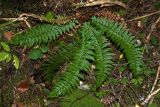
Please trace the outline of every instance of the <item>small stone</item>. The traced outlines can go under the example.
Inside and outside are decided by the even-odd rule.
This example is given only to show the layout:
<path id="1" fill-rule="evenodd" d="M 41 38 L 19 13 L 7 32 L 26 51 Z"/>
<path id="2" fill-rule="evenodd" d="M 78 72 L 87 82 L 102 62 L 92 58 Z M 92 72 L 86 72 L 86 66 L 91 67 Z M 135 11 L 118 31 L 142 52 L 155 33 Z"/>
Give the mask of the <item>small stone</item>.
<path id="1" fill-rule="evenodd" d="M 84 85 L 83 84 L 82 80 L 81 82 L 80 80 L 80 86 Z"/>
<path id="2" fill-rule="evenodd" d="M 141 45 L 141 41 L 140 40 L 136 40 L 137 44 L 140 46 Z"/>
<path id="3" fill-rule="evenodd" d="M 141 28 L 143 27 L 142 22 L 140 21 L 138 21 L 137 26 Z"/>

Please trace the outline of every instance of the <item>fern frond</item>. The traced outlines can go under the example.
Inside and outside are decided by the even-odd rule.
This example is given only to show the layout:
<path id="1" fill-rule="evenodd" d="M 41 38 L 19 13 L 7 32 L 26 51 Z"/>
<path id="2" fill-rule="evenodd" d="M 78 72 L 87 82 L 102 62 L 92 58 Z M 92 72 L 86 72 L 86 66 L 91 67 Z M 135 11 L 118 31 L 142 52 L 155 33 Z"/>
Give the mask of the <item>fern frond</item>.
<path id="1" fill-rule="evenodd" d="M 122 50 L 123 50 L 124 53 L 129 63 L 129 66 L 132 71 L 134 76 L 142 74 L 143 71 L 142 70 L 143 63 L 142 59 L 142 55 L 141 48 L 136 44 L 133 36 L 131 36 L 131 34 L 120 25 L 118 23 L 110 21 L 111 20 L 97 18 L 93 16 L 92 21 L 93 26 L 94 26 L 102 32 L 104 33 L 104 37 L 105 36 L 110 39 L 111 39 L 111 41 L 115 43 L 117 46 L 118 47 Z"/>
<path id="2" fill-rule="evenodd" d="M 81 28 L 78 33 L 80 37 L 80 38 L 77 43 L 76 48 L 72 55 L 74 56 L 70 59 L 70 61 L 66 69 L 64 72 L 64 74 L 58 83 L 54 86 L 52 92 L 51 90 L 50 97 L 52 98 L 57 96 L 64 95 L 69 92 L 73 89 L 77 87 L 79 84 L 80 78 L 82 78 L 82 75 L 80 75 L 80 71 L 88 71 L 88 68 L 89 70 L 91 64 L 90 63 L 88 60 L 94 60 L 93 55 L 93 42 L 91 41 L 92 39 L 93 32 L 91 32 L 87 25 L 88 24 L 84 24 Z"/>
<path id="3" fill-rule="evenodd" d="M 96 37 L 95 49 L 95 53 L 94 56 L 95 54 L 96 73 L 95 71 L 96 77 L 96 86 L 97 88 L 101 86 L 103 83 L 108 77 L 109 76 L 110 76 L 113 65 L 113 53 L 111 52 L 111 48 L 108 48 L 106 41 L 107 42 L 103 36 L 98 36 L 100 37 Z"/>
<path id="4" fill-rule="evenodd" d="M 72 50 L 74 50 L 74 45 L 72 44 L 67 44 L 67 45 L 63 47 L 59 47 L 61 48 L 54 54 L 49 58 L 49 60 L 44 63 L 43 63 L 41 68 L 44 73 L 45 79 L 46 80 L 50 82 L 52 81 L 55 75 L 55 72 L 59 70 L 59 66 L 60 66 L 66 62 L 68 58 L 69 59 L 71 56 Z"/>
<path id="5" fill-rule="evenodd" d="M 110 74 L 113 64 L 113 53 L 111 52 L 111 48 L 108 48 L 107 41 L 103 35 L 103 33 L 99 32 L 90 25 L 90 23 L 88 23 L 88 28 L 90 28 L 91 29 L 93 34 L 92 37 L 92 41 L 94 45 L 94 56 L 95 60 L 94 60 L 96 68 L 95 71 L 96 69 L 95 73 L 96 77 L 95 76 L 96 80 L 96 88 L 99 88 L 108 77 Z"/>
<path id="6" fill-rule="evenodd" d="M 34 45 L 38 45 L 42 43 L 47 43 L 51 41 L 51 40 L 55 40 L 58 36 L 63 34 L 64 33 L 69 31 L 69 30 L 74 28 L 76 24 L 76 21 L 71 21 L 66 24 L 64 25 L 55 25 L 45 24 L 39 25 L 30 29 L 26 31 L 16 35 L 10 42 L 11 43 L 15 45 L 25 46 L 28 47 L 32 47 Z"/>

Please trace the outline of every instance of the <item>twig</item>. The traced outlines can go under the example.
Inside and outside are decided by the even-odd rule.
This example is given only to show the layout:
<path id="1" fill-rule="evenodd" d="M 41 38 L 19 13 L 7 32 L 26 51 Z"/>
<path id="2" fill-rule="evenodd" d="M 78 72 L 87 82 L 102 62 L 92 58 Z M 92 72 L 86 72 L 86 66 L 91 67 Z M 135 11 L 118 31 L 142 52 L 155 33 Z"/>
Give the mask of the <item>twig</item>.
<path id="1" fill-rule="evenodd" d="M 16 18 L 0 18 L 0 21 L 16 21 L 18 19 Z"/>
<path id="2" fill-rule="evenodd" d="M 160 63 L 158 69 L 156 76 L 156 78 L 153 85 L 150 93 L 152 93 L 154 90 L 157 83 L 158 79 L 160 75 Z"/>
<path id="3" fill-rule="evenodd" d="M 155 95 L 159 92 L 160 92 L 160 86 L 159 88 L 150 94 L 148 96 L 141 104 L 142 106 L 148 103 L 149 100 Z"/>
<path id="4" fill-rule="evenodd" d="M 38 20 L 42 22 L 45 22 L 55 24 L 55 23 L 58 24 L 64 24 L 68 22 L 72 19 L 73 19 L 73 17 L 61 18 L 50 20 L 48 20 L 44 17 L 39 16 L 35 14 L 29 13 L 22 13 L 24 14 L 20 14 L 18 18 L 0 18 L 0 21 L 11 21 L 11 22 L 0 26 L 1 27 L 11 24 L 17 21 L 23 21 L 28 25 L 26 26 L 30 27 L 30 25 L 27 20 L 28 19 L 30 18 Z"/>
<path id="5" fill-rule="evenodd" d="M 133 21 L 141 19 L 147 17 L 160 13 L 160 10 L 157 11 L 149 14 L 148 14 L 141 16 L 139 16 L 133 19 L 127 20 L 128 21 Z"/>
<path id="6" fill-rule="evenodd" d="M 153 85 L 150 93 L 147 97 L 141 104 L 142 106 L 148 103 L 150 99 L 154 97 L 154 95 L 155 95 L 160 91 L 160 87 L 156 90 L 154 91 L 156 85 L 160 74 L 160 63 L 158 69 L 156 76 L 156 78 Z"/>
<path id="7" fill-rule="evenodd" d="M 146 42 L 149 43 L 151 36 L 151 34 L 156 27 L 156 26 L 160 20 L 160 16 L 156 21 L 156 22 L 151 25 L 151 29 L 147 37 Z"/>
<path id="8" fill-rule="evenodd" d="M 84 7 L 95 6 L 100 5 L 101 7 L 108 6 L 118 5 L 126 9 L 127 9 L 127 6 L 123 3 L 120 1 L 116 0 L 112 1 L 114 0 L 98 0 L 96 1 L 88 2 L 76 4 L 74 5 L 80 5 L 77 7 Z"/>

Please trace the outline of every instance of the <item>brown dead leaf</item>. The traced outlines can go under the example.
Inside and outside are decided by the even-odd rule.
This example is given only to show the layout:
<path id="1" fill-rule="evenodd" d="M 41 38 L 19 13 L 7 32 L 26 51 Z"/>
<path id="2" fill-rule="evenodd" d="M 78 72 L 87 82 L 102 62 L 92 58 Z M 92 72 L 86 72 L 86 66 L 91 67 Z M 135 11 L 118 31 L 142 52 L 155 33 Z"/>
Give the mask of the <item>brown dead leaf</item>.
<path id="1" fill-rule="evenodd" d="M 34 64 L 34 69 L 38 70 L 38 68 L 39 70 L 41 66 L 39 65 L 41 64 Z"/>
<path id="2" fill-rule="evenodd" d="M 114 96 L 110 95 L 108 96 L 104 96 L 102 99 L 102 100 L 105 106 L 106 105 L 107 106 L 114 102 L 116 100 Z"/>
<path id="3" fill-rule="evenodd" d="M 13 36 L 14 33 L 12 31 L 8 31 L 4 33 L 4 37 L 8 40 L 11 40 Z"/>
<path id="4" fill-rule="evenodd" d="M 22 103 L 14 103 L 14 105 L 13 103 L 11 107 L 24 107 L 26 106 Z"/>
<path id="5" fill-rule="evenodd" d="M 30 80 L 23 80 L 19 82 L 17 88 L 18 91 L 22 93 L 23 93 L 27 91 L 28 91 L 29 86 L 30 84 Z"/>

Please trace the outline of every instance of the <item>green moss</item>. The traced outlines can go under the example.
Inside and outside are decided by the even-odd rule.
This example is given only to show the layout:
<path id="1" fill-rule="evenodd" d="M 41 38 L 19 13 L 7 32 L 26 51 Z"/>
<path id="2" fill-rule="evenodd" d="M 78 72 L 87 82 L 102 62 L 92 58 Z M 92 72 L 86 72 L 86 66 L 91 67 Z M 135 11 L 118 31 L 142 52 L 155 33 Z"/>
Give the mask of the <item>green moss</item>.
<path id="1" fill-rule="evenodd" d="M 81 90 L 75 90 L 73 93 L 67 96 L 63 99 L 60 101 L 62 101 L 61 103 L 61 107 L 104 107 L 104 105 L 99 101 L 101 100 L 99 100 L 93 96 L 86 92 Z"/>

